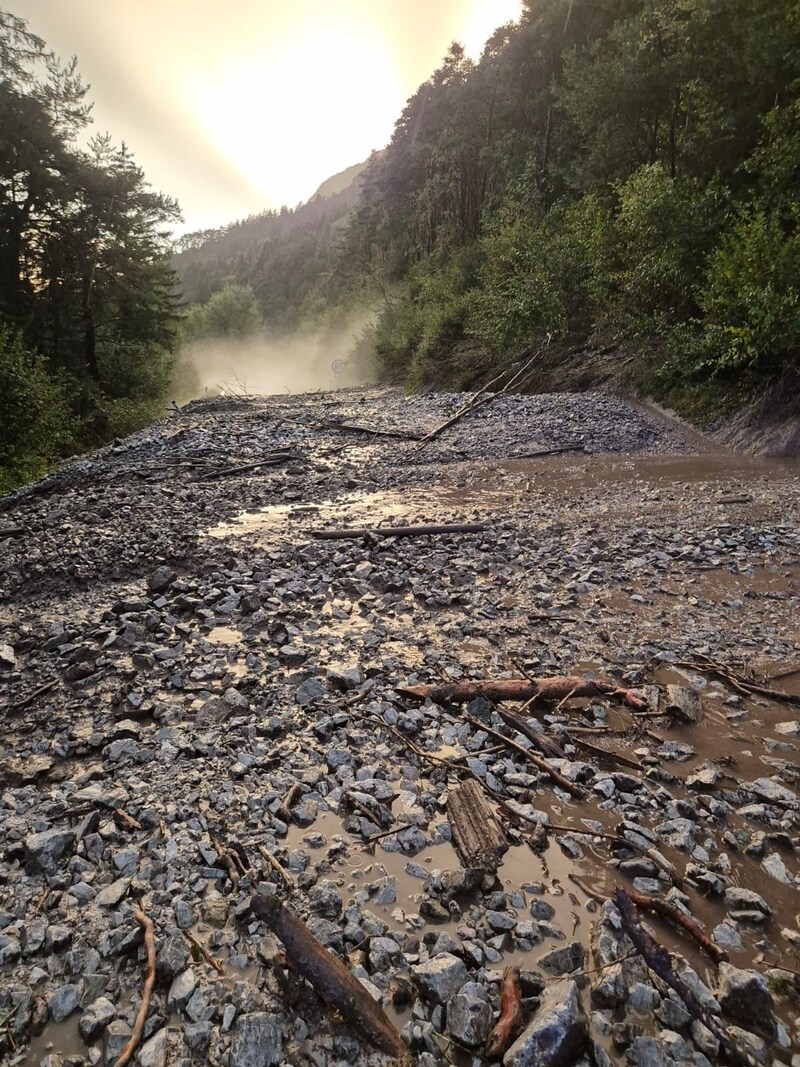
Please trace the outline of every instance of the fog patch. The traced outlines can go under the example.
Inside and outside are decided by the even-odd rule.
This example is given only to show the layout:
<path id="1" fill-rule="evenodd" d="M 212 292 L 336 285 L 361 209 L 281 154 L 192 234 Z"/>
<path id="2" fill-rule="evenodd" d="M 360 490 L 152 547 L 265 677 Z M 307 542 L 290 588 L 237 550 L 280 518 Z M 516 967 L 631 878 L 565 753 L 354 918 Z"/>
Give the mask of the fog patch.
<path id="1" fill-rule="evenodd" d="M 334 389 L 362 385 L 374 380 L 374 368 L 363 336 L 374 317 L 370 312 L 354 314 L 338 326 L 310 327 L 301 328 L 289 335 L 271 336 L 265 333 L 237 339 L 226 337 L 192 342 L 181 351 L 175 390 L 181 403 L 195 397 L 212 394 L 235 395 L 269 395 Z"/>

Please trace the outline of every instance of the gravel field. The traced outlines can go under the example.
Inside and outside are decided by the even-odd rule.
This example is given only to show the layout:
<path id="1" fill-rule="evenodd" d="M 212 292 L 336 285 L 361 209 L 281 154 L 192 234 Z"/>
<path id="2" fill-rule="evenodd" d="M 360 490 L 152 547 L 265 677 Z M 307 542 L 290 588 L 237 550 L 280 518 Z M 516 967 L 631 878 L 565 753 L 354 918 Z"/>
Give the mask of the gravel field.
<path id="1" fill-rule="evenodd" d="M 431 442 L 417 440 L 463 407 L 466 396 L 367 389 L 292 396 L 199 400 L 143 432 L 67 464 L 57 474 L 0 501 L 0 697 L 5 735 L 0 772 L 0 1053 L 5 1064 L 59 1067 L 116 1063 L 136 1027 L 148 955 L 137 908 L 153 923 L 156 970 L 151 1002 L 132 1061 L 145 1067 L 385 1064 L 392 1061 L 299 975 L 291 950 L 251 909 L 252 897 L 277 898 L 352 972 L 403 1037 L 410 1063 L 539 1067 L 800 1063 L 799 783 L 800 705 L 800 466 L 727 453 L 658 414 L 603 394 L 505 395 L 466 416 Z M 466 855 L 457 800 L 473 790 L 503 845 L 493 863 Z M 490 699 L 486 681 L 565 678 L 572 680 L 561 700 L 514 703 Z M 318 537 L 347 528 L 479 524 L 473 532 L 409 536 Z M 520 997 L 520 1022 L 498 1053 L 501 984 Z M 471 700 L 410 694 L 409 689 L 484 680 Z M 624 908 L 639 894 L 639 916 L 656 941 L 643 945 Z"/>

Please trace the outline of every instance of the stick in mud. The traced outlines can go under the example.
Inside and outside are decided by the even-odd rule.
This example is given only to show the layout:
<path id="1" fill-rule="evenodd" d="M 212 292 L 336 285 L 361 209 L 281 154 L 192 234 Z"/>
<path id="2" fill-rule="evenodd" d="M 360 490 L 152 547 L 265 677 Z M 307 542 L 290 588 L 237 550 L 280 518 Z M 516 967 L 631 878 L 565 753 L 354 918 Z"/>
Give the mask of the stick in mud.
<path id="1" fill-rule="evenodd" d="M 436 535 L 463 534 L 485 532 L 488 528 L 487 524 L 478 523 L 474 524 L 429 525 L 392 527 L 355 528 L 348 528 L 325 530 L 320 529 L 311 531 L 311 536 L 319 540 L 339 540 L 358 539 L 370 537 L 388 537 L 397 538 Z"/>
<path id="2" fill-rule="evenodd" d="M 721 1049 L 735 1067 L 757 1067 L 757 1060 L 732 1040 L 720 1024 L 705 1011 L 695 995 L 674 971 L 669 952 L 655 940 L 642 924 L 635 905 L 625 890 L 617 887 L 612 898 L 619 911 L 623 928 L 651 972 L 679 996 L 689 1013 L 712 1033 L 720 1043 Z"/>
<path id="3" fill-rule="evenodd" d="M 504 1054 L 522 1030 L 524 1025 L 524 1018 L 519 967 L 509 966 L 504 969 L 501 990 L 501 1008 L 498 1020 L 488 1037 L 485 1048 L 486 1060 L 500 1060 Z"/>
<path id="4" fill-rule="evenodd" d="M 411 1059 L 399 1033 L 381 1008 L 347 967 L 318 941 L 298 916 L 284 906 L 278 898 L 254 895 L 250 901 L 251 911 L 273 931 L 283 944 L 287 959 L 295 971 L 309 981 L 321 998 L 339 1010 L 345 1020 L 355 1027 L 377 1047 L 392 1056 L 402 1065 L 410 1065 Z"/>
<path id="5" fill-rule="evenodd" d="M 139 908 L 135 907 L 133 911 L 134 918 L 144 928 L 144 940 L 147 957 L 147 964 L 141 1002 L 130 1038 L 124 1047 L 113 1067 L 125 1067 L 130 1061 L 141 1039 L 149 1010 L 156 972 L 156 957 L 154 935 L 154 925 L 151 919 Z"/>

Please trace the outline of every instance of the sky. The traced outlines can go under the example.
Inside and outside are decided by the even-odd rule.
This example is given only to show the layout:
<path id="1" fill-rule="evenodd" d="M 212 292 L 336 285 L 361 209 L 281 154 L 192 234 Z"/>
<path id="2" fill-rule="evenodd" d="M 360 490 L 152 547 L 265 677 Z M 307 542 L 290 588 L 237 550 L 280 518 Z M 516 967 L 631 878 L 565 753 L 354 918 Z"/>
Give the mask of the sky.
<path id="1" fill-rule="evenodd" d="M 184 216 L 183 231 L 220 225 L 269 208 L 295 205 L 309 198 L 323 181 L 387 144 L 405 101 L 439 65 L 450 43 L 458 39 L 475 59 L 496 26 L 520 17 L 520 0 L 133 0 L 9 0 L 7 5 L 64 60 L 76 54 L 84 81 L 90 82 L 95 129 L 127 143 L 154 188 L 179 200 Z"/>

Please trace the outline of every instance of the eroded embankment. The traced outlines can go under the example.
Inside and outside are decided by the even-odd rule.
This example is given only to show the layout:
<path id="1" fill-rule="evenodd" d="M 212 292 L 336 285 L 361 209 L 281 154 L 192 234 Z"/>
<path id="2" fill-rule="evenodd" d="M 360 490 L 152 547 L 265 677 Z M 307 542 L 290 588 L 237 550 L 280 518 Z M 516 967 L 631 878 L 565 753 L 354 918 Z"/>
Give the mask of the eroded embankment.
<path id="1" fill-rule="evenodd" d="M 658 417 L 603 395 L 504 397 L 426 445 L 334 425 L 425 431 L 459 407 L 462 397 L 403 397 L 387 390 L 202 403 L 6 503 L 0 520 L 1 684 L 6 740 L 0 808 L 6 850 L 0 868 L 0 1037 L 10 1062 L 112 1062 L 130 1033 L 139 1004 L 143 956 L 131 906 L 138 900 L 155 922 L 159 974 L 140 1053 L 142 1063 L 367 1063 L 380 1058 L 276 959 L 277 941 L 247 913 L 251 892 L 280 893 L 384 1004 L 421 1065 L 477 1061 L 498 1011 L 502 969 L 520 966 L 528 1031 L 504 1061 L 519 1066 L 541 1062 L 545 1012 L 559 1014 L 548 1061 L 647 1064 L 717 1062 L 719 1031 L 754 1062 L 789 1062 L 798 1049 L 796 1024 L 798 707 L 741 683 L 755 678 L 790 695 L 800 693 L 797 599 L 800 483 L 796 467 L 706 450 Z M 480 697 L 467 708 L 414 701 L 400 690 L 422 683 L 565 674 L 614 681 L 644 692 L 653 711 L 641 715 L 601 696 L 528 708 L 535 744 Z M 662 898 L 695 917 L 712 942 L 706 949 L 670 921 L 648 915 L 647 921 L 710 1016 L 710 1031 L 636 957 L 607 898 L 617 886 Z M 497 872 L 476 880 L 453 845 L 449 799 L 465 778 L 479 781 L 509 845 Z M 459 536 L 316 541 L 312 530 L 354 526 L 477 522 L 487 529 Z M 699 723 L 663 715 L 670 684 L 699 694 Z M 186 937 L 190 933 L 220 962 L 216 971 Z M 503 738 L 540 754 L 538 767 Z M 241 847 L 238 878 L 225 852 Z M 572 785 L 556 785 L 541 758 Z"/>

